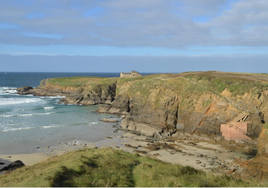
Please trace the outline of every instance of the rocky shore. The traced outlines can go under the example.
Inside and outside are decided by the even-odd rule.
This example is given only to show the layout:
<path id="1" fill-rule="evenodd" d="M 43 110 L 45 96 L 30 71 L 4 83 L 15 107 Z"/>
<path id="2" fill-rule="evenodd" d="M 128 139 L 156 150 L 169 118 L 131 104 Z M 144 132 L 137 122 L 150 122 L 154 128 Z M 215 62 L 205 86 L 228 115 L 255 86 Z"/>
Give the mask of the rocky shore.
<path id="1" fill-rule="evenodd" d="M 43 148 L 37 147 L 36 150 L 40 153 L 0 156 L 6 163 L 1 165 L 3 168 L 18 160 L 22 161 L 27 166 L 32 165 L 38 162 L 45 160 L 50 157 L 61 155 L 80 148 L 94 148 L 96 149 L 109 147 L 132 153 L 137 153 L 140 155 L 152 157 L 167 162 L 175 164 L 180 164 L 184 166 L 189 166 L 208 172 L 213 172 L 219 174 L 224 174 L 226 173 L 231 175 L 244 169 L 239 165 L 250 156 L 239 152 L 232 151 L 231 148 L 221 146 L 214 141 L 202 137 L 187 135 L 178 135 L 176 140 L 172 139 L 173 138 L 159 140 L 152 137 L 134 134 L 126 130 L 124 136 L 112 136 L 108 135 L 106 140 L 94 143 L 88 143 L 77 140 L 70 142 L 62 143 L 55 146 L 48 146 Z"/>
<path id="2" fill-rule="evenodd" d="M 122 115 L 121 128 L 136 134 L 162 141 L 169 144 L 152 145 L 152 143 L 145 147 L 152 148 L 161 148 L 169 147 L 170 143 L 167 140 L 176 145 L 174 152 L 178 153 L 182 156 L 207 156 L 200 159 L 195 158 L 195 163 L 202 165 L 206 168 L 210 166 L 214 167 L 218 165 L 226 173 L 245 177 L 252 165 L 256 168 L 254 177 L 261 179 L 265 179 L 268 172 L 266 163 L 267 159 L 266 144 L 263 140 L 264 136 L 258 142 L 259 134 L 266 135 L 266 129 L 263 125 L 268 121 L 268 87 L 267 89 L 268 78 L 266 75 L 256 74 L 246 74 L 215 72 L 193 72 L 178 74 L 167 74 L 139 77 L 131 79 L 121 78 L 108 78 L 102 79 L 90 78 L 82 84 L 77 86 L 69 85 L 56 79 L 48 79 L 41 81 L 40 86 L 20 93 L 21 94 L 32 94 L 36 96 L 67 96 L 60 101 L 65 104 L 74 104 L 87 105 L 104 104 L 96 111 L 99 113 L 109 113 Z M 243 152 L 252 157 L 257 153 L 257 157 L 245 162 L 237 156 L 236 159 L 237 164 L 235 168 L 227 166 L 227 161 L 220 161 L 214 156 L 209 156 L 203 153 L 197 154 L 183 151 L 179 146 L 181 144 L 191 147 L 199 147 L 203 140 L 208 141 L 225 148 L 227 153 Z M 238 117 L 241 113 L 245 113 L 249 114 L 245 120 L 249 122 L 247 128 L 247 133 L 252 140 L 246 141 L 242 140 L 230 141 L 225 140 L 221 132 L 220 126 L 229 122 Z M 223 155 L 222 149 L 214 149 L 215 153 L 219 152 L 219 155 Z M 150 152 L 157 155 L 155 150 Z M 72 78 L 72 84 L 76 81 Z M 78 77 L 77 82 L 82 80 Z M 256 151 L 258 143 L 258 153 Z"/>

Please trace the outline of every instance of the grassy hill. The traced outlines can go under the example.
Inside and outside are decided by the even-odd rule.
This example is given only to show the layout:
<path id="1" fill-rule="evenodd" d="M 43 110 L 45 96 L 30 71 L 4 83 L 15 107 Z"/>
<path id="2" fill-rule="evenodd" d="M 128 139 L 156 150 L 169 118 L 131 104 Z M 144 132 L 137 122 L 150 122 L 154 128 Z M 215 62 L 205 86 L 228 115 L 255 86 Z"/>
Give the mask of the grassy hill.
<path id="1" fill-rule="evenodd" d="M 142 157 L 136 154 L 132 154 L 118 150 L 109 148 L 104 149 L 83 149 L 71 152 L 62 156 L 52 158 L 29 167 L 23 167 L 5 175 L 0 175 L 0 185 L 4 187 L 47 187 L 54 186 L 67 187 L 71 186 L 86 187 L 103 187 L 107 186 L 112 187 L 114 186 L 119 187 L 178 187 L 182 186 L 185 187 L 219 187 L 233 187 L 256 186 L 260 186 L 260 184 L 252 183 L 249 184 L 240 180 L 235 180 L 225 176 L 217 176 L 213 174 L 208 174 L 204 172 L 196 170 L 190 167 L 185 167 L 178 165 L 171 164 L 147 157 Z"/>

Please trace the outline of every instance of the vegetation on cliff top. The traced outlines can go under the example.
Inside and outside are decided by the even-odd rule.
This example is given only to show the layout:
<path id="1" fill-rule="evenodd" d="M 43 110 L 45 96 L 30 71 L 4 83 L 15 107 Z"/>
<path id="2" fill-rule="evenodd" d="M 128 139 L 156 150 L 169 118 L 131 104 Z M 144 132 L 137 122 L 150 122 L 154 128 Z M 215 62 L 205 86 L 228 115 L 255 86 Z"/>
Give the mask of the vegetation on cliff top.
<path id="1" fill-rule="evenodd" d="M 173 97 L 178 97 L 179 102 L 179 108 L 186 109 L 190 112 L 196 110 L 198 103 L 204 105 L 197 107 L 201 110 L 207 107 L 213 100 L 213 96 L 218 96 L 222 98 L 226 98 L 221 94 L 227 88 L 231 93 L 232 97 L 240 96 L 246 93 L 253 94 L 252 96 L 264 90 L 268 90 L 268 78 L 267 74 L 232 73 L 211 71 L 206 72 L 188 72 L 177 74 L 158 74 L 139 77 L 127 78 L 111 78 L 89 77 L 56 78 L 48 80 L 48 83 L 62 87 L 68 87 L 79 88 L 87 92 L 92 91 L 98 91 L 105 87 L 117 82 L 116 91 L 116 95 L 124 95 L 130 98 L 138 98 L 138 101 L 144 104 L 148 104 L 152 109 L 162 107 L 166 105 L 165 99 L 169 100 Z M 203 96 L 201 100 L 198 99 Z"/>
<path id="2" fill-rule="evenodd" d="M 210 174 L 188 167 L 184 167 L 179 165 L 171 164 L 147 157 L 141 157 L 137 154 L 133 154 L 109 148 L 105 149 L 83 149 L 74 151 L 59 157 L 54 157 L 29 167 L 23 167 L 5 175 L 0 175 L 0 185 L 5 187 L 9 186 L 16 187 L 22 187 L 26 186 L 31 187 L 47 187 L 54 186 L 67 187 L 71 186 L 84 187 L 103 187 L 107 186 L 128 187 L 178 187 L 182 186 L 185 187 L 189 186 L 194 187 L 229 187 L 258 186 L 258 184 L 251 183 L 251 185 L 240 180 L 235 180 L 225 176 L 218 176 Z"/>
<path id="3" fill-rule="evenodd" d="M 268 75 L 266 74 L 235 73 L 219 72 L 213 71 L 209 71 L 207 72 L 196 72 L 182 73 L 183 78 L 184 77 L 189 78 L 197 82 L 202 84 L 208 88 L 217 92 L 220 93 L 226 89 L 226 88 L 231 92 L 233 96 L 240 95 L 242 95 L 247 92 L 249 93 L 250 91 L 255 93 L 263 89 L 268 89 Z"/>
<path id="4" fill-rule="evenodd" d="M 192 93 L 198 93 L 206 91 L 212 91 L 217 93 L 221 93 L 226 87 L 231 92 L 233 96 L 242 95 L 246 92 L 257 92 L 263 89 L 268 89 L 268 78 L 267 74 L 234 73 L 221 72 L 211 71 L 206 72 L 189 72 L 177 74 L 158 74 L 139 77 L 127 78 L 114 78 L 92 77 L 77 77 L 57 78 L 49 79 L 48 83 L 53 85 L 57 85 L 63 87 L 77 87 L 85 86 L 89 88 L 95 87 L 97 85 L 108 85 L 117 82 L 119 90 L 116 92 L 120 92 L 120 86 L 127 84 L 131 85 L 130 89 L 132 94 L 139 94 L 138 92 L 146 97 L 148 97 L 150 89 L 159 87 L 163 87 L 170 90 L 178 90 L 187 94 Z"/>
<path id="5" fill-rule="evenodd" d="M 94 77 L 65 77 L 61 78 L 53 78 L 48 80 L 48 84 L 54 85 L 62 87 L 72 87 L 77 88 L 83 86 L 93 87 L 97 85 L 108 85 L 117 80 L 116 79 L 116 78 L 95 77 Z"/>

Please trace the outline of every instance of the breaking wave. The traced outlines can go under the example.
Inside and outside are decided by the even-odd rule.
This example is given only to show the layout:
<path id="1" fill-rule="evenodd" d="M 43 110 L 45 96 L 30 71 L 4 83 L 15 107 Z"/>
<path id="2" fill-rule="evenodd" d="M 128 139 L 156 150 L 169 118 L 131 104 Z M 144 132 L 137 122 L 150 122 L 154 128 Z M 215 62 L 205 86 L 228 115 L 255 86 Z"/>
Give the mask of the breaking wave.
<path id="1" fill-rule="evenodd" d="M 50 110 L 55 108 L 55 106 L 47 106 L 49 107 L 44 107 L 45 110 Z"/>
<path id="2" fill-rule="evenodd" d="M 0 98 L 0 106 L 12 105 L 23 104 L 32 103 L 36 103 L 43 102 L 43 100 L 38 98 Z"/>
<path id="3" fill-rule="evenodd" d="M 41 113 L 27 114 L 22 114 L 8 115 L 0 115 L 0 117 L 7 117 L 5 118 L 12 117 L 24 117 L 31 116 L 35 116 L 48 115 L 56 113 L 54 112 L 51 112 L 47 113 Z"/>
<path id="4" fill-rule="evenodd" d="M 60 127 L 65 127 L 65 125 L 56 125 L 58 126 L 54 125 L 56 126 L 51 125 L 53 126 L 48 126 L 34 127 L 27 127 L 13 128 L 7 128 L 3 130 L 0 130 L 0 132 L 4 132 L 17 131 L 23 130 L 36 129 L 40 128 L 43 129 L 55 128 Z"/>

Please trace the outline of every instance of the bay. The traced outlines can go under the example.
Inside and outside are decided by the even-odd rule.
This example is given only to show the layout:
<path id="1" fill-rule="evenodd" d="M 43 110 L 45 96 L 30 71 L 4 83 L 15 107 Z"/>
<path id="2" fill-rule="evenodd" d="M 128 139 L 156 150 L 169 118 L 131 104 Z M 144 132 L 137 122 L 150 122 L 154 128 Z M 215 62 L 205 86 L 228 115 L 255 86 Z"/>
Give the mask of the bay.
<path id="1" fill-rule="evenodd" d="M 82 76 L 118 77 L 119 77 L 120 73 L 1 73 L 0 71 L 0 155 L 17 154 L 41 152 L 36 148 L 44 148 L 48 146 L 69 142 L 76 140 L 83 142 L 95 142 L 103 140 L 109 135 L 119 136 L 124 133 L 113 133 L 114 130 L 113 123 L 108 123 L 99 121 L 100 119 L 109 118 L 120 120 L 120 117 L 116 115 L 106 114 L 97 114 L 93 112 L 99 107 L 99 105 L 91 106 L 67 105 L 57 104 L 62 97 L 63 96 L 53 97 L 41 97 L 16 95 L 16 87 L 22 87 L 27 85 L 35 87 L 39 85 L 40 81 L 47 78 Z"/>

